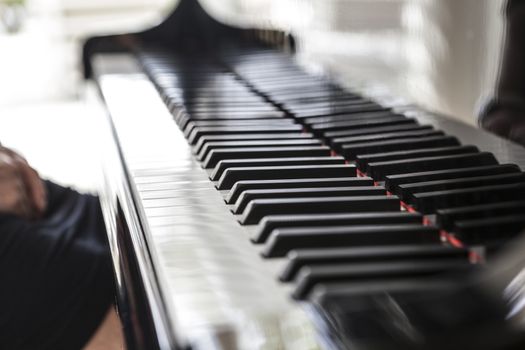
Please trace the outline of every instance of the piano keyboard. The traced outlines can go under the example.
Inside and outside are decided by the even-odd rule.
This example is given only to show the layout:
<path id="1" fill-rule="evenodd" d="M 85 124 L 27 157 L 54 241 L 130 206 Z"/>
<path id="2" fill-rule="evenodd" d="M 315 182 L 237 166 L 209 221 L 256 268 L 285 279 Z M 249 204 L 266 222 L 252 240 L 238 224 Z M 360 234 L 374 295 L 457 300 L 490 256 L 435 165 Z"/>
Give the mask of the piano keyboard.
<path id="1" fill-rule="evenodd" d="M 492 252 L 517 235 L 525 226 L 525 176 L 520 165 L 508 162 L 522 154 L 518 147 L 505 153 L 488 151 L 479 141 L 496 139 L 484 134 L 475 144 L 472 130 L 409 108 L 396 108 L 345 89 L 324 78 L 307 74 L 287 56 L 271 50 L 248 49 L 211 58 L 179 56 L 164 51 L 144 50 L 138 54 L 143 73 L 128 55 L 124 58 L 135 71 L 126 78 L 136 90 L 124 100 L 106 98 L 118 89 L 123 73 L 107 75 L 103 64 L 98 64 L 98 80 L 112 116 L 123 157 L 139 197 L 149 229 L 150 249 L 158 262 L 159 275 L 175 330 L 194 348 L 244 348 L 293 349 L 346 347 L 345 334 L 336 335 L 326 329 L 332 312 L 344 312 L 345 298 L 391 291 L 402 294 L 427 293 L 452 286 L 456 281 L 445 272 L 465 272 L 485 259 L 485 251 Z M 152 82 L 167 107 L 160 107 L 152 91 Z M 447 130 L 468 130 L 464 139 Z M 367 344 L 367 336 L 352 338 L 352 342 Z M 138 142 L 140 134 L 149 133 L 148 142 Z"/>
<path id="2" fill-rule="evenodd" d="M 210 171 L 210 177 L 242 224 L 254 225 L 269 217 L 281 214 L 292 215 L 350 213 L 376 211 L 378 224 L 382 217 L 379 212 L 399 211 L 399 201 L 410 210 L 425 215 L 439 229 L 448 230 L 457 246 L 460 242 L 490 245 L 502 243 L 525 228 L 525 218 L 516 213 L 522 209 L 525 190 L 525 175 L 517 164 L 499 164 L 493 153 L 480 151 L 475 145 L 465 145 L 456 137 L 355 93 L 347 91 L 326 79 L 309 75 L 286 56 L 271 50 L 255 50 L 214 59 L 191 59 L 160 53 L 143 53 L 141 59 L 144 68 L 158 88 L 202 166 Z M 356 242 L 312 238 L 312 244 L 306 244 L 306 237 L 298 232 L 297 244 L 284 244 L 287 231 L 276 226 L 275 231 L 257 239 L 254 243 L 267 243 L 266 256 L 282 256 L 296 248 L 346 245 L 355 246 Z M 436 243 L 440 240 L 436 232 L 425 235 L 418 232 L 405 243 L 421 241 Z M 400 244 L 402 235 L 379 233 L 380 237 Z M 453 215 L 466 210 L 470 213 L 468 218 Z M 309 224 L 324 227 L 324 220 L 320 219 Z M 271 245 L 283 245 L 287 248 L 279 250 Z"/>

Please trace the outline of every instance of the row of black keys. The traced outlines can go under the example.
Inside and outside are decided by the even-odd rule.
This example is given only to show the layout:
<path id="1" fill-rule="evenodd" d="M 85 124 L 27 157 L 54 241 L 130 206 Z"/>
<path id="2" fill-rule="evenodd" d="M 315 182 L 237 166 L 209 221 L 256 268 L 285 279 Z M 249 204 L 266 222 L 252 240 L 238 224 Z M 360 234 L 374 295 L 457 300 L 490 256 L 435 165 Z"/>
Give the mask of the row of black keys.
<path id="1" fill-rule="evenodd" d="M 186 101 L 193 113 L 176 115 L 176 120 L 206 168 L 214 168 L 211 178 L 218 181 L 218 189 L 231 190 L 226 197 L 228 203 L 236 203 L 233 210 L 242 215 L 240 221 L 244 224 L 261 223 L 253 240 L 257 243 L 267 243 L 263 254 L 268 257 L 284 256 L 293 251 L 288 270 L 294 265 L 298 266 L 292 275 L 280 277 L 284 280 L 298 279 L 295 297 L 302 298 L 309 294 L 313 286 L 319 283 L 342 281 L 369 277 L 388 279 L 431 275 L 454 267 L 456 263 L 467 264 L 467 252 L 441 246 L 438 228 L 421 225 L 422 215 L 400 212 L 399 199 L 387 195 L 384 188 L 374 186 L 371 178 L 356 178 L 356 167 L 346 164 L 342 157 L 330 157 L 330 148 L 321 144 L 311 133 L 304 133 L 301 125 L 294 123 L 294 119 L 273 115 L 269 118 L 263 113 L 253 110 L 253 97 L 244 105 L 241 96 L 251 96 L 251 92 L 247 92 L 237 87 L 215 92 L 214 88 L 197 86 L 201 76 L 202 72 L 196 72 L 191 87 L 163 86 L 160 90 L 166 101 Z M 331 260 L 334 255 L 333 247 L 341 247 L 340 261 Z M 319 256 L 313 264 L 304 259 L 304 253 Z M 397 262 L 399 266 L 392 269 L 386 268 L 384 260 Z M 172 84 L 166 76 L 178 74 L 163 72 L 163 83 Z M 363 253 L 369 246 L 376 246 L 376 253 Z M 308 266 L 309 273 L 298 274 L 299 267 Z M 221 72 L 213 81 L 220 81 Z M 231 104 L 232 90 L 236 97 Z M 228 114 L 234 110 L 245 112 Z M 231 81 L 229 73 L 225 79 Z"/>
<path id="2" fill-rule="evenodd" d="M 287 269 L 280 278 L 284 281 L 298 280 L 294 297 L 305 298 L 313 286 L 324 281 L 344 280 L 364 269 L 364 276 L 375 276 L 379 278 L 392 278 L 422 274 L 433 274 L 451 267 L 450 260 L 466 263 L 467 251 L 440 246 L 438 229 L 421 225 L 422 215 L 400 212 L 399 201 L 394 197 L 387 197 L 384 188 L 375 186 L 371 178 L 356 178 L 355 166 L 345 164 L 343 157 L 330 157 L 330 150 L 290 119 L 270 120 L 251 113 L 251 101 L 246 108 L 244 119 L 226 117 L 218 113 L 214 120 L 207 113 L 179 114 L 176 119 L 191 143 L 194 143 L 197 157 L 204 160 L 204 167 L 208 166 L 205 158 L 222 147 L 225 158 L 217 162 L 211 175 L 211 180 L 218 180 L 219 189 L 231 189 L 225 199 L 229 203 L 235 203 L 234 212 L 240 213 L 250 204 L 253 208 L 240 220 L 244 223 L 256 223 L 262 219 L 258 233 L 252 238 L 255 243 L 267 243 L 264 253 L 267 257 L 285 256 L 293 250 Z M 252 151 L 265 152 L 260 144 L 249 143 L 255 140 L 275 141 L 274 148 L 267 153 L 259 153 L 258 157 L 267 156 L 272 158 L 258 158 L 236 159 L 239 153 Z M 289 157 L 290 140 L 308 141 L 322 153 L 314 154 L 302 144 L 296 151 L 302 152 Z M 217 110 L 223 110 L 224 103 L 216 103 L 221 99 L 206 91 L 207 100 L 213 99 Z M 276 131 L 273 121 L 295 127 L 287 132 Z M 399 266 L 392 270 L 377 261 L 397 261 Z M 315 273 L 298 273 L 316 266 L 326 268 Z M 243 125 L 252 125 L 239 130 L 232 130 L 232 125 Z M 240 100 L 236 98 L 235 109 L 242 109 Z M 252 133 L 255 124 L 259 124 L 256 133 Z M 311 228 L 306 231 L 299 228 L 304 225 Z M 350 270 L 343 269 L 348 264 L 352 264 Z M 178 89 L 170 89 L 170 96 L 174 93 Z M 347 248 L 333 249 L 334 245 Z M 283 196 L 287 198 L 284 202 L 278 198 Z M 366 246 L 383 246 L 371 249 Z M 308 211 L 317 215 L 305 215 Z M 239 150 L 239 146 L 250 149 Z M 283 216 L 287 212 L 295 215 Z"/>
<path id="3" fill-rule="evenodd" d="M 475 146 L 462 146 L 457 138 L 447 135 L 427 125 L 420 125 L 416 120 L 394 113 L 390 110 L 353 94 L 347 93 L 329 84 L 319 85 L 317 80 L 307 76 L 300 70 L 292 70 L 291 76 L 284 74 L 283 66 L 279 61 L 273 69 L 265 69 L 263 75 L 248 65 L 241 65 L 239 70 L 255 88 L 263 93 L 277 105 L 281 106 L 306 126 L 308 130 L 329 144 L 347 159 L 355 161 L 360 170 L 378 181 L 384 181 L 387 189 L 424 214 L 437 214 L 437 223 L 447 230 L 451 230 L 467 241 L 478 242 L 488 238 L 496 239 L 515 234 L 525 227 L 525 219 L 519 215 L 523 208 L 521 202 L 525 188 L 525 174 L 515 165 L 499 165 L 492 153 L 480 152 Z M 318 92 L 317 97 L 298 101 L 293 99 L 308 90 L 308 83 L 312 83 L 310 92 Z"/>

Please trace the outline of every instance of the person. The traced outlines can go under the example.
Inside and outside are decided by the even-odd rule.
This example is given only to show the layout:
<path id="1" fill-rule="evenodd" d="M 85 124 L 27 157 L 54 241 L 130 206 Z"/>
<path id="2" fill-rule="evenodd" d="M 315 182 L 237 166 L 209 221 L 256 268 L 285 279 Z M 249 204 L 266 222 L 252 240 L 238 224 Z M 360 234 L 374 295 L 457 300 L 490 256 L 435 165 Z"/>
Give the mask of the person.
<path id="1" fill-rule="evenodd" d="M 97 196 L 81 194 L 73 190 L 42 179 L 21 155 L 8 148 L 0 146 L 0 349 L 68 349 L 121 348 L 122 341 L 118 322 L 113 307 L 115 291 L 111 258 L 100 207 Z"/>
<path id="2" fill-rule="evenodd" d="M 505 7 L 506 27 L 505 43 L 500 70 L 500 75 L 497 83 L 495 96 L 485 107 L 480 114 L 479 123 L 481 127 L 493 133 L 525 146 L 525 28 L 525 1 L 521 0 L 508 0 Z"/>

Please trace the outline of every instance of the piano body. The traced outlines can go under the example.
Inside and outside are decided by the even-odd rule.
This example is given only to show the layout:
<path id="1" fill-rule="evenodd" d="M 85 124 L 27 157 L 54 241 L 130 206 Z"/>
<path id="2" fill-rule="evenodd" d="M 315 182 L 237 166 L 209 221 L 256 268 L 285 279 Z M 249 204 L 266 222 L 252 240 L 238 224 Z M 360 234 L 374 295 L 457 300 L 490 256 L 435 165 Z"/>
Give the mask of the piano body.
<path id="1" fill-rule="evenodd" d="M 206 13 L 197 0 L 181 0 L 174 12 L 162 24 L 143 32 L 88 39 L 83 49 L 86 76 L 94 80 L 108 113 L 108 138 L 105 153 L 105 182 L 100 195 L 117 277 L 118 307 L 129 349 L 333 349 L 501 347 L 522 338 L 510 325 L 509 306 L 496 294 L 514 282 L 521 262 L 519 252 L 503 263 L 491 258 L 508 242 L 513 242 L 525 224 L 525 149 L 448 118 L 412 106 L 392 104 L 388 99 L 342 88 L 332 80 L 306 72 L 294 59 L 295 38 L 277 30 L 236 28 L 221 23 Z M 497 270 L 501 274 L 488 282 Z M 489 285 L 479 293 L 479 285 Z"/>

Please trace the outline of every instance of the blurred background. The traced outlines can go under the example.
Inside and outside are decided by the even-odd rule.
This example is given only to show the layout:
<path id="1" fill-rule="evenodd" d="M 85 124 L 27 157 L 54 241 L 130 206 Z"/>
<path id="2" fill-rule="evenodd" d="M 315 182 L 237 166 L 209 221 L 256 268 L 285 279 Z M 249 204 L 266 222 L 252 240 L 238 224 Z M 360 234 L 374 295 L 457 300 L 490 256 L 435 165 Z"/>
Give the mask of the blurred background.
<path id="1" fill-rule="evenodd" d="M 364 86 L 382 89 L 409 101 L 473 124 L 480 103 L 491 94 L 497 74 L 503 35 L 502 0 L 201 0 L 204 7 L 220 20 L 243 26 L 277 27 L 298 34 L 302 60 L 321 64 L 313 66 L 351 86 Z M 97 146 L 97 119 L 95 110 L 86 102 L 80 68 L 80 49 L 85 38 L 106 33 L 141 30 L 161 21 L 176 4 L 176 0 L 0 0 L 0 141 L 19 150 L 46 176 L 88 191 L 93 189 L 94 172 L 98 164 L 94 150 Z"/>

